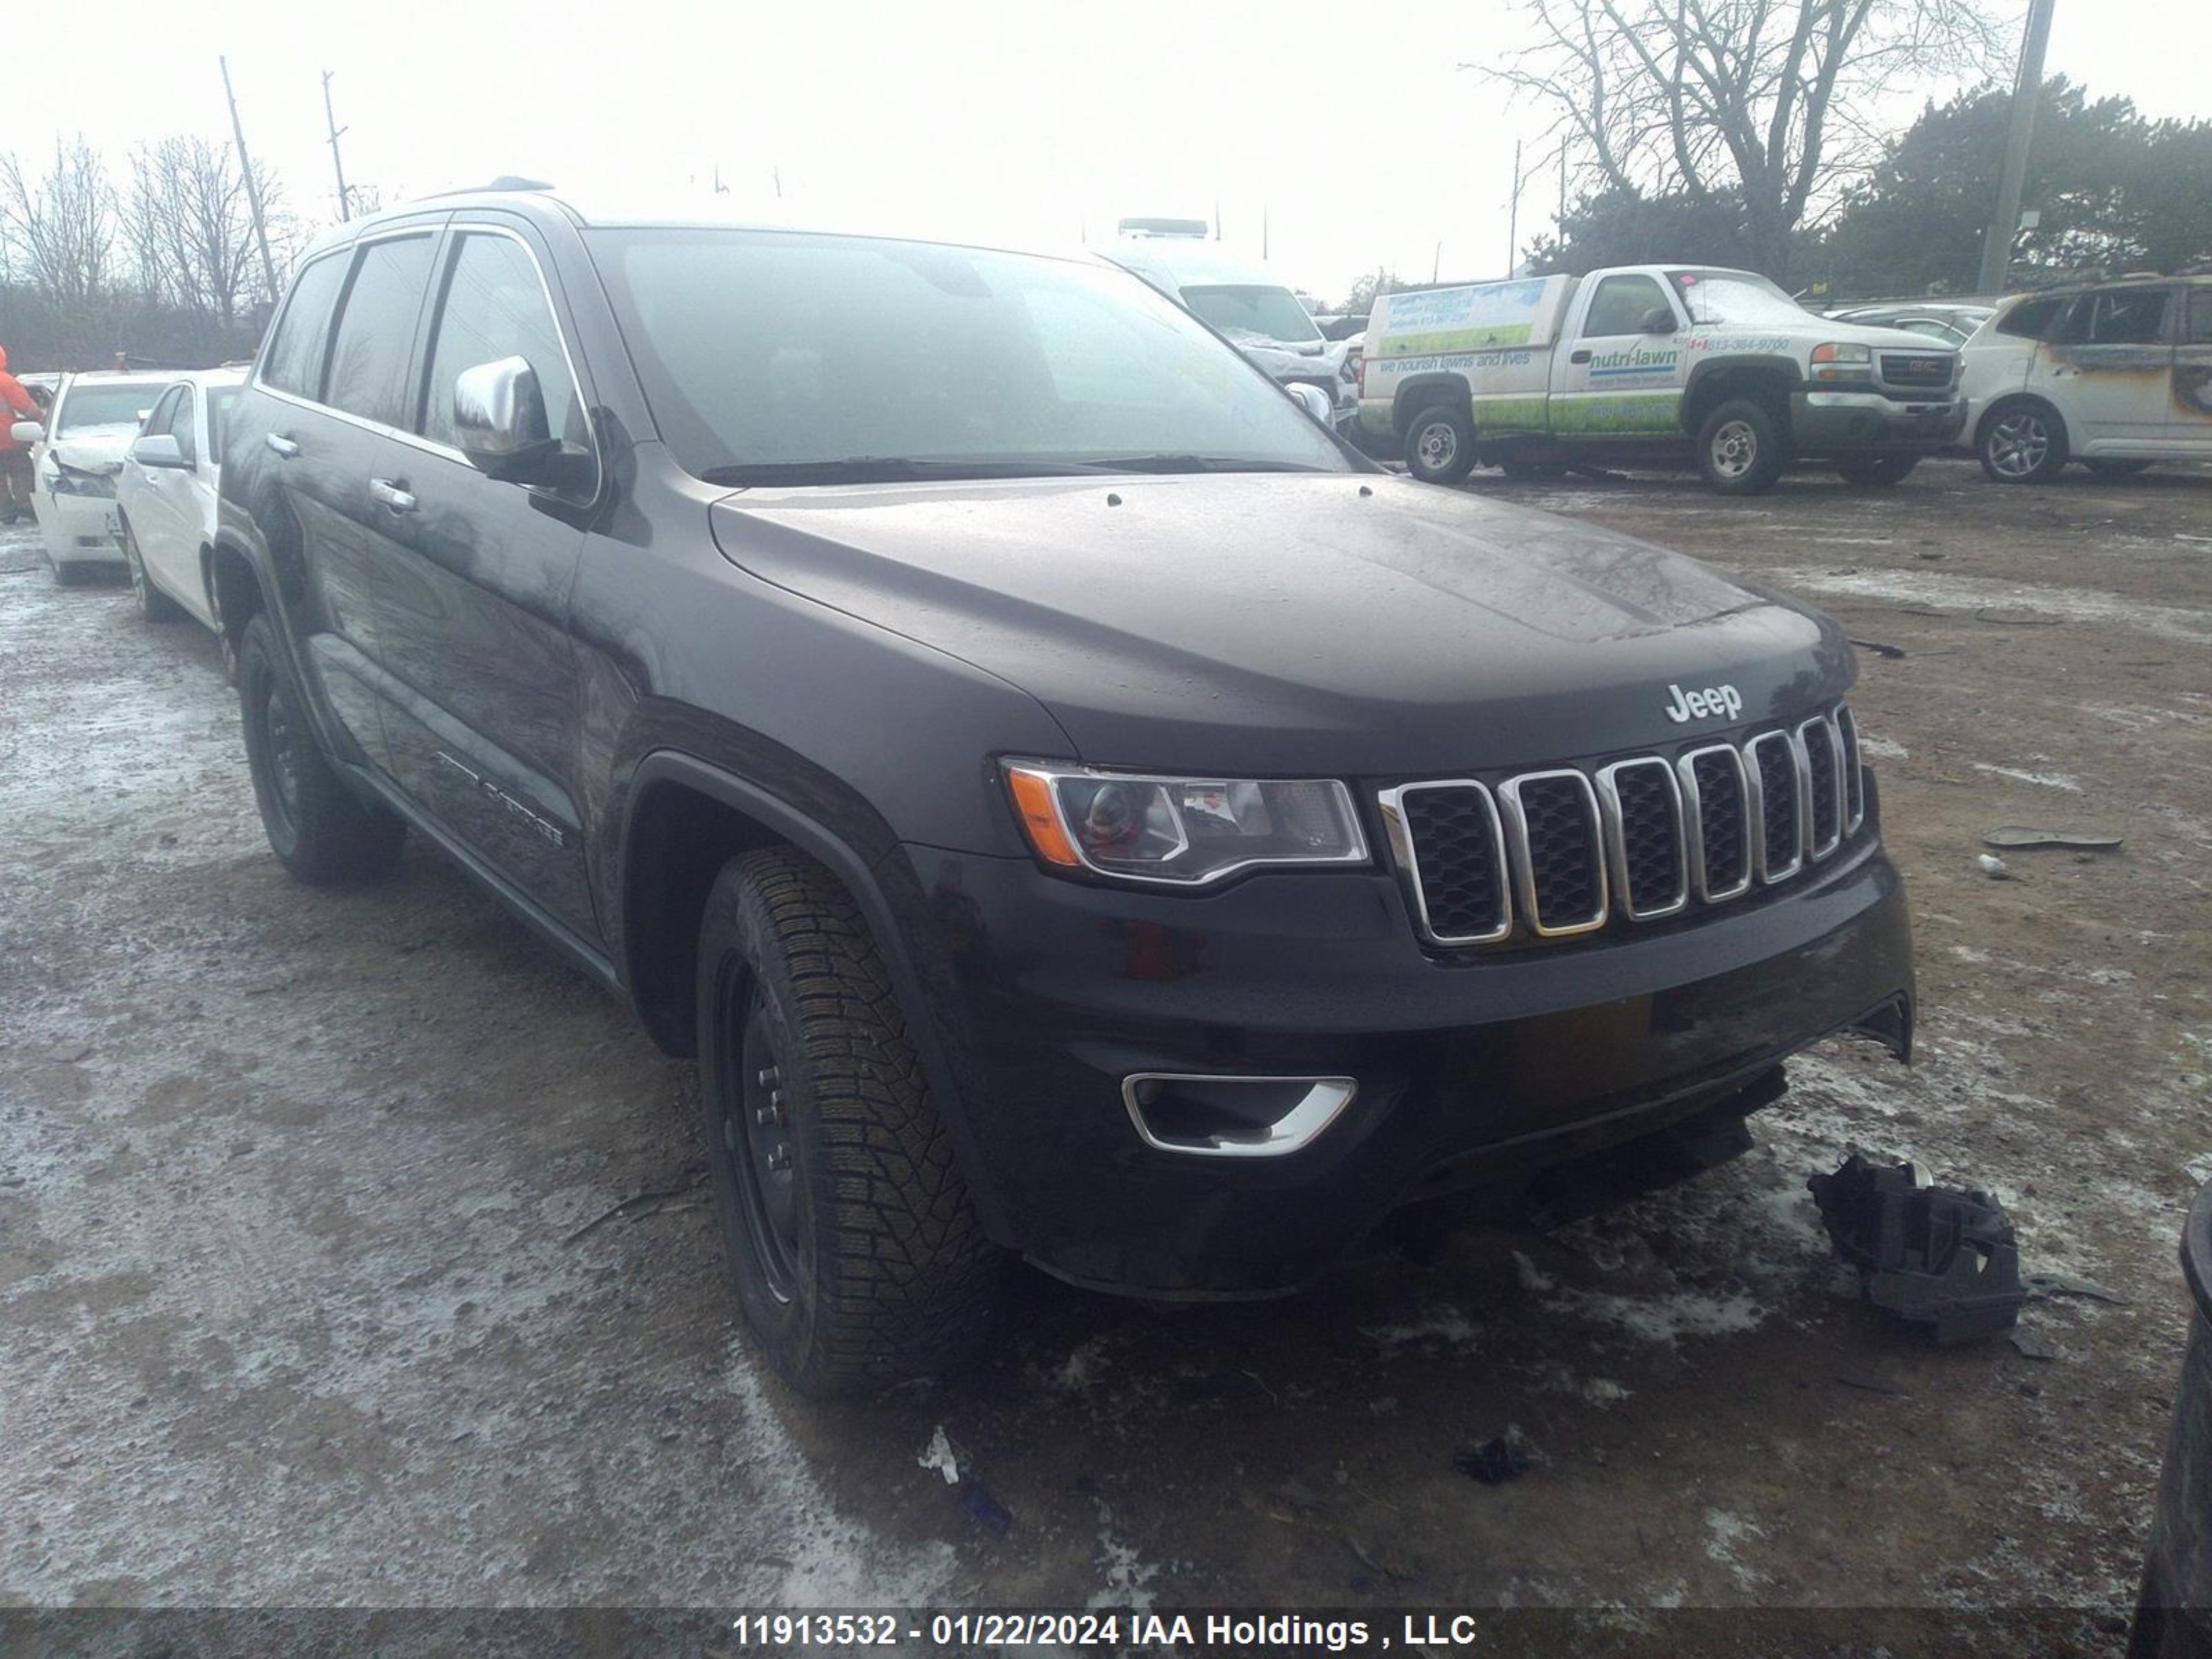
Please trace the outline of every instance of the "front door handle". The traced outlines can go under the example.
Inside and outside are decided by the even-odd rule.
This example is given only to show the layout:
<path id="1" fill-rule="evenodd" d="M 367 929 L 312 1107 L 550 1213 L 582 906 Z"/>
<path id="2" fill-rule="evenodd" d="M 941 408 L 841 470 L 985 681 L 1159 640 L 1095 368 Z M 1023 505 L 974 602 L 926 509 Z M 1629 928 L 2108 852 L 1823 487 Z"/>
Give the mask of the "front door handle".
<path id="1" fill-rule="evenodd" d="M 273 433 L 265 434 L 265 441 L 268 448 L 280 459 L 288 459 L 295 457 L 300 452 L 300 447 L 297 442 L 289 437 Z"/>
<path id="2" fill-rule="evenodd" d="M 372 498 L 397 514 L 412 513 L 416 507 L 416 497 L 394 481 L 379 478 L 370 480 L 369 489 Z"/>
<path id="3" fill-rule="evenodd" d="M 1571 364 L 1577 365 L 1587 364 L 1592 360 L 1592 351 L 1589 349 L 1580 349 L 1571 352 L 1570 359 Z"/>

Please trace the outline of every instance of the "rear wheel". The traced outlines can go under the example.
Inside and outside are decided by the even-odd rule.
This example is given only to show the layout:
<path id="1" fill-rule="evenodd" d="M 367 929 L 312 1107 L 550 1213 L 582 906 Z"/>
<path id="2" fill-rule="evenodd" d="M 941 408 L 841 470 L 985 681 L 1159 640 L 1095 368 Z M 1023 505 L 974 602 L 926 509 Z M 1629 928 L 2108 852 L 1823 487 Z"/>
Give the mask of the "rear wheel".
<path id="1" fill-rule="evenodd" d="M 142 617 L 151 623 L 172 621 L 182 613 L 175 602 L 152 584 L 144 567 L 143 554 L 128 519 L 122 520 L 122 534 L 126 562 L 134 593 Z"/>
<path id="2" fill-rule="evenodd" d="M 1698 432 L 1698 457 L 1700 472 L 1708 484 L 1723 494 L 1742 495 L 1764 493 L 1778 481 L 1786 459 L 1781 424 L 1769 406 L 1749 398 L 1734 398 L 1720 404 L 1706 417 Z"/>
<path id="3" fill-rule="evenodd" d="M 1407 427 L 1405 451 L 1409 474 L 1425 483 L 1451 485 L 1463 482 L 1475 464 L 1474 433 L 1469 413 L 1447 404 L 1437 404 L 1422 410 Z"/>
<path id="4" fill-rule="evenodd" d="M 2094 459 L 2085 460 L 2084 465 L 2091 473 L 2100 479 L 2106 481 L 2120 481 L 2139 475 L 2155 463 L 2144 459 Z"/>
<path id="5" fill-rule="evenodd" d="M 1881 455 L 1855 459 L 1838 464 L 1837 472 L 1846 483 L 1859 487 L 1887 488 L 1900 482 L 1915 470 L 1921 458 L 1916 455 Z"/>
<path id="6" fill-rule="evenodd" d="M 367 882 L 388 873 L 397 862 L 404 836 L 404 822 L 387 808 L 362 800 L 349 788 L 319 749 L 277 648 L 266 616 L 258 614 L 247 623 L 240 645 L 238 678 L 246 750 L 256 798 L 272 850 L 293 877 L 312 885 L 339 885 Z"/>
<path id="7" fill-rule="evenodd" d="M 1994 481 L 2005 483 L 2046 483 L 2057 477 L 2069 459 L 2069 441 L 2063 421 L 2051 406 L 2029 398 L 1999 404 L 1984 423 L 1976 447 L 1985 474 Z"/>
<path id="8" fill-rule="evenodd" d="M 957 1364 L 978 1348 L 988 1328 L 1002 1254 L 983 1237 L 882 958 L 853 897 L 820 864 L 786 848 L 743 854 L 722 868 L 701 923 L 696 998 L 707 1146 L 733 1284 L 747 1318 L 778 1372 L 799 1392 L 817 1397 L 883 1385 Z"/>

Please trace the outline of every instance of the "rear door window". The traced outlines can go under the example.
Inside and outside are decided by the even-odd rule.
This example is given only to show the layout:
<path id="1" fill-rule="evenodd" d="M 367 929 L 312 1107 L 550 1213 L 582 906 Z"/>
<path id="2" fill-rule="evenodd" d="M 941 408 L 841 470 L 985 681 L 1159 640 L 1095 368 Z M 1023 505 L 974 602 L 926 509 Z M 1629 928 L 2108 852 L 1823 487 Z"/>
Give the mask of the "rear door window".
<path id="1" fill-rule="evenodd" d="M 320 397 L 322 366 L 331 314 L 349 262 L 342 253 L 318 258 L 300 273 L 277 328 L 263 353 L 259 377 L 263 385 L 311 400 Z"/>
<path id="2" fill-rule="evenodd" d="M 2196 287 L 2190 292 L 2188 330 L 2185 338 L 2188 343 L 2194 346 L 2212 345 L 2212 287 Z"/>
<path id="3" fill-rule="evenodd" d="M 426 437 L 458 448 L 453 422 L 453 393 L 459 375 L 469 368 L 515 356 L 522 357 L 534 371 L 547 417 L 549 434 L 580 449 L 588 442 L 577 393 L 547 294 L 531 255 L 520 243 L 504 234 L 465 231 L 456 240 L 430 355 L 427 399 L 420 429 Z"/>
<path id="4" fill-rule="evenodd" d="M 2098 345 L 2159 344 L 2166 341 L 2166 317 L 2171 296 L 2166 289 L 2133 289 L 2100 291 L 2081 296 L 2069 313 L 2062 337 L 2069 343 Z"/>
<path id="5" fill-rule="evenodd" d="M 406 389 L 415 333 L 429 274 L 434 236 L 427 233 L 380 240 L 362 248 L 336 323 L 323 401 L 336 409 L 389 427 L 407 426 Z"/>

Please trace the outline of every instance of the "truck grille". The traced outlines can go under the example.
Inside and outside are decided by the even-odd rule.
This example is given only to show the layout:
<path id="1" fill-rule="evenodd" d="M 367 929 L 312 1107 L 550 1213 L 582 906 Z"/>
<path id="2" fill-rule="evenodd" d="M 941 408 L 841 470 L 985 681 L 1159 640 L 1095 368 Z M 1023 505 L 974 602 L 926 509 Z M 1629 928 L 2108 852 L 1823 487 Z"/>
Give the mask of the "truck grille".
<path id="1" fill-rule="evenodd" d="M 1884 352 L 1881 356 L 1881 376 L 1886 384 L 1899 388 L 1942 390 L 1949 388 L 1955 373 L 1957 360 L 1953 355 L 1940 353 Z"/>
<path id="2" fill-rule="evenodd" d="M 1616 916 L 1644 922 L 1734 898 L 1758 885 L 1772 885 L 1835 854 L 1864 821 L 1864 793 L 1856 723 L 1846 707 L 1789 728 L 1761 732 L 1741 744 L 1717 743 L 1670 757 L 1639 756 L 1595 769 L 1555 769 L 1521 774 L 1492 783 L 1469 778 L 1418 781 L 1382 791 L 1379 802 L 1423 936 L 1444 946 L 1494 943 L 1515 935 L 1553 939 L 1594 933 Z"/>

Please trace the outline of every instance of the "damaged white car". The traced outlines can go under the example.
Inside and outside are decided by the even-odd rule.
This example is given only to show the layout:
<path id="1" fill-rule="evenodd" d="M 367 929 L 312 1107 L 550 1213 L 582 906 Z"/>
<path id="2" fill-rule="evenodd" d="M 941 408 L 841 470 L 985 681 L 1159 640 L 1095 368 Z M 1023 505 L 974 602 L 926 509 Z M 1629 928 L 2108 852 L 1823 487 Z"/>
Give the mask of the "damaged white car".
<path id="1" fill-rule="evenodd" d="M 73 584 L 94 567 L 124 565 L 117 501 L 117 477 L 145 415 L 170 382 L 170 377 L 108 373 L 74 374 L 64 382 L 51 410 L 33 473 L 34 502 L 49 562 L 58 584 Z"/>

